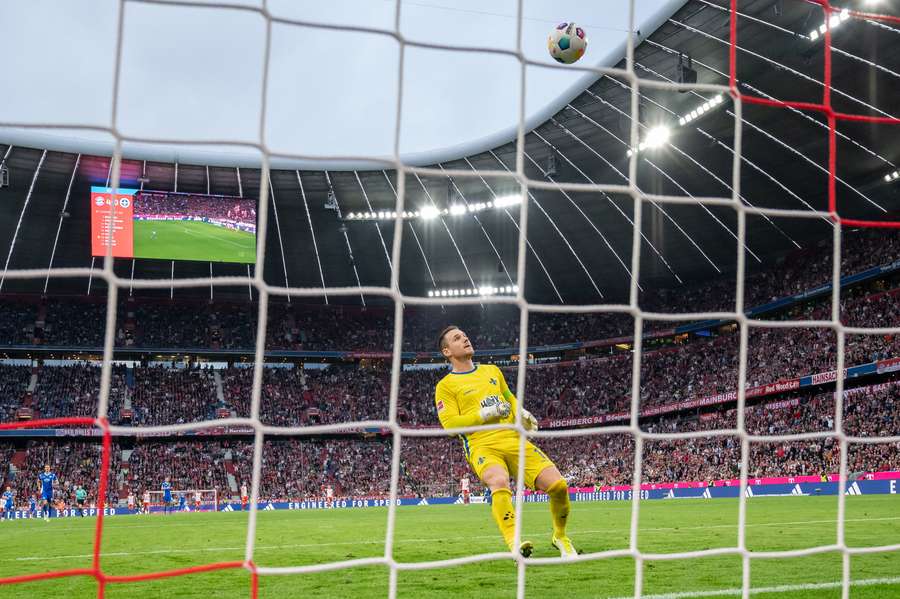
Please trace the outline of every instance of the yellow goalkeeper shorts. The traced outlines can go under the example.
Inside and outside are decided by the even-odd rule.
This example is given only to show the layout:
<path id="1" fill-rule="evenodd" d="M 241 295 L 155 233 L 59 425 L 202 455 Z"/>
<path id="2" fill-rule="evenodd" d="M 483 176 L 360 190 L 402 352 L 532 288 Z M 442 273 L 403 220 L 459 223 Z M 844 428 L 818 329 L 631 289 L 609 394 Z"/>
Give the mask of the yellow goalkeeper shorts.
<path id="1" fill-rule="evenodd" d="M 483 481 L 482 474 L 489 466 L 498 465 L 502 467 L 514 478 L 518 473 L 519 442 L 517 438 L 482 445 L 469 445 L 465 438 L 463 443 L 467 459 L 475 474 Z M 535 480 L 544 469 L 556 466 L 545 453 L 529 441 L 525 442 L 525 483 L 528 488 L 534 489 Z"/>

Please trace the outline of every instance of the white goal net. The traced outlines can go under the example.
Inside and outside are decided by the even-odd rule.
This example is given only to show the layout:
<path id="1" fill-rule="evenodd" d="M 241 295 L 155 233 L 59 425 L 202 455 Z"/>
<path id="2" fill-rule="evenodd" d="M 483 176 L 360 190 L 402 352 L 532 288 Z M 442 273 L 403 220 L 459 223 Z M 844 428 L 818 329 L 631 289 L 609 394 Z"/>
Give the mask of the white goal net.
<path id="1" fill-rule="evenodd" d="M 630 557 L 634 562 L 634 598 L 643 596 L 647 561 L 681 560 L 734 555 L 742 561 L 741 597 L 750 597 L 753 560 L 791 558 L 831 552 L 841 553 L 841 597 L 848 597 L 851 585 L 850 558 L 856 555 L 900 550 L 900 546 L 849 547 L 844 532 L 848 445 L 897 442 L 900 437 L 853 437 L 843 431 L 844 378 L 836 377 L 834 429 L 826 432 L 768 436 L 750 434 L 744 424 L 747 378 L 747 339 L 752 327 L 831 328 L 837 336 L 836 371 L 843 373 L 845 336 L 900 334 L 898 329 L 849 328 L 841 323 L 839 283 L 832 286 L 831 317 L 822 320 L 760 321 L 745 316 L 745 245 L 748 216 L 827 220 L 833 228 L 833 281 L 840 281 L 842 222 L 832 203 L 832 211 L 767 209 L 751 206 L 741 198 L 741 182 L 744 97 L 734 84 L 677 83 L 645 78 L 635 65 L 636 34 L 626 35 L 624 68 L 591 67 L 585 63 L 564 67 L 616 78 L 628 87 L 632 96 L 628 148 L 640 148 L 645 135 L 639 122 L 640 93 L 647 90 L 686 91 L 732 98 L 734 118 L 731 195 L 719 197 L 650 194 L 637 185 L 640 151 L 630 153 L 625 183 L 572 183 L 530 177 L 526 172 L 525 73 L 528 68 L 563 68 L 551 61 L 532 61 L 523 53 L 521 35 L 524 0 L 517 1 L 517 37 L 515 49 L 458 47 L 408 40 L 400 31 L 403 3 L 397 2 L 393 29 L 355 26 L 353 30 L 391 38 L 399 44 L 398 98 L 403 98 L 403 54 L 409 47 L 499 55 L 517 60 L 522 72 L 515 163 L 511 168 L 471 168 L 415 167 L 404 163 L 399 152 L 403 112 L 416 109 L 398 100 L 394 156 L 388 160 L 373 160 L 379 167 L 396 172 L 393 239 L 385 246 L 393 266 L 388 286 L 311 287 L 274 286 L 266 281 L 259 266 L 248 280 L 258 297 L 255 356 L 249 417 L 145 427 L 108 425 L 113 352 L 120 295 L 124 289 L 165 289 L 219 286 L 247 286 L 246 276 L 131 280 L 115 272 L 110 252 L 97 268 L 3 269 L 5 279 L 72 277 L 103 279 L 108 285 L 103 361 L 96 425 L 116 435 L 177 435 L 191 431 L 228 427 L 251 429 L 254 436 L 249 515 L 243 565 L 254 576 L 284 576 L 380 565 L 389 568 L 388 598 L 397 598 L 400 571 L 438 569 L 496 560 L 514 561 L 517 565 L 516 597 L 525 598 L 527 568 L 562 563 L 561 557 L 527 559 L 509 552 L 495 552 L 427 562 L 406 562 L 396 559 L 395 542 L 401 450 L 409 437 L 442 437 L 490 429 L 511 429 L 519 432 L 519 471 L 515 473 L 516 547 L 521 539 L 525 441 L 531 438 L 628 435 L 634 439 L 634 461 L 628 544 L 625 548 L 584 553 L 573 559 L 578 562 Z M 529 316 L 536 313 L 614 313 L 632 316 L 634 322 L 630 420 L 626 425 L 530 432 L 524 428 L 520 409 L 515 425 L 493 425 L 453 430 L 403 427 L 398 416 L 398 398 L 402 366 L 404 307 L 453 305 L 504 304 L 519 308 L 519 356 L 529 355 Z M 350 559 L 323 564 L 276 567 L 256 565 L 257 521 L 266 437 L 334 433 L 357 434 L 361 429 L 389 429 L 392 439 L 390 493 L 384 551 L 380 557 Z M 270 297 L 314 298 L 363 295 L 392 299 L 394 310 L 389 406 L 387 420 L 286 427 L 266 425 L 260 417 Z M 407 295 L 400 290 L 400 266 L 404 250 L 404 212 L 414 209 L 407 203 L 408 182 L 422 176 L 502 180 L 517 188 L 522 201 L 512 208 L 519 230 L 515 293 L 507 297 L 431 297 Z M 618 194 L 631 200 L 632 235 L 629 302 L 618 304 L 564 305 L 531 303 L 526 296 L 526 261 L 529 254 L 528 219 L 535 206 L 529 191 L 538 189 L 579 193 Z M 740 440 L 740 492 L 735 546 L 685 552 L 648 553 L 639 549 L 641 481 L 645 442 L 710 436 L 735 437 Z M 640 427 L 641 363 L 646 321 L 680 321 L 730 318 L 740 329 L 740 345 L 735 428 L 682 433 L 648 433 Z M 726 207 L 736 213 L 736 285 L 733 311 L 677 314 L 643 312 L 638 303 L 642 253 L 648 250 L 642 236 L 644 205 L 681 205 Z M 827 437 L 834 439 L 840 450 L 840 479 L 833 543 L 799 550 L 758 552 L 750 549 L 746 541 L 748 466 L 752 443 L 790 442 Z M 234 10 L 249 12 L 264 20 L 267 28 L 257 143 L 224 139 L 208 145 L 235 145 L 260 152 L 261 162 L 256 264 L 265 265 L 267 241 L 273 216 L 269 214 L 270 162 L 273 157 L 307 159 L 311 157 L 278 155 L 266 142 L 268 79 L 273 24 L 335 30 L 342 26 L 274 16 L 265 5 L 155 0 L 159 4 L 190 6 L 209 11 Z M 100 130 L 114 136 L 117 142 L 109 187 L 119 189 L 122 142 L 128 141 L 173 146 L 199 144 L 195 139 L 134 139 L 121 134 L 117 123 L 124 23 L 128 6 L 151 0 L 121 1 L 110 121 L 106 127 L 76 123 L 61 128 Z M 525 359 L 519 360 L 515 393 L 524 409 L 530 405 Z M 59 124 L 2 122 L 0 126 L 41 129 Z M 173 490 L 174 505 L 184 493 L 187 505 L 194 509 L 194 490 Z M 219 501 L 215 490 L 202 490 L 205 510 Z M 98 550 L 94 573 L 100 581 L 102 553 Z M 161 504 L 162 492 L 152 492 L 154 507 Z M 635 31 L 633 0 L 628 30 Z M 837 125 L 829 105 L 831 133 Z"/>

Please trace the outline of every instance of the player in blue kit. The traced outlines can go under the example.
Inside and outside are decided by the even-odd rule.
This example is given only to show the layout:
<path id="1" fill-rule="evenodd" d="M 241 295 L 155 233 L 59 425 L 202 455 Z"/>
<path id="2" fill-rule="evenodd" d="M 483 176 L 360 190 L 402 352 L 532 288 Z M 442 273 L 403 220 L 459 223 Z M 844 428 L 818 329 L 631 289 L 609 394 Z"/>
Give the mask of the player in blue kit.
<path id="1" fill-rule="evenodd" d="M 12 512 L 14 508 L 13 501 L 13 493 L 10 486 L 7 486 L 5 491 L 2 496 L 3 500 L 4 512 L 4 519 L 12 519 Z"/>
<path id="2" fill-rule="evenodd" d="M 186 499 L 185 495 L 183 493 L 179 494 L 179 500 L 178 511 L 183 512 L 186 510 Z"/>
<path id="3" fill-rule="evenodd" d="M 169 481 L 169 477 L 166 477 L 164 482 L 162 483 L 161 488 L 163 495 L 164 514 L 167 514 L 172 503 L 172 496 L 171 485 Z"/>
<path id="4" fill-rule="evenodd" d="M 37 500 L 35 496 L 31 495 L 29 499 L 29 516 L 34 519 L 37 515 Z"/>
<path id="5" fill-rule="evenodd" d="M 51 466 L 46 464 L 43 472 L 39 474 L 39 483 L 41 491 L 41 506 L 44 520 L 49 523 L 50 510 L 53 499 L 53 489 L 54 483 L 57 479 L 56 475 L 51 472 Z"/>

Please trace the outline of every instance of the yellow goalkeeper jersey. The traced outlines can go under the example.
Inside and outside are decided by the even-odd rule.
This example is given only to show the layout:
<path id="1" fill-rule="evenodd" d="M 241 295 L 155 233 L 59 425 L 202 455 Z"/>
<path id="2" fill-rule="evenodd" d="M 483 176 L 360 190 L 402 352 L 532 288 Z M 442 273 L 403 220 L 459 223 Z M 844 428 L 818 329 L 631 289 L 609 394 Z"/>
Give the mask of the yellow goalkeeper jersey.
<path id="1" fill-rule="evenodd" d="M 439 419 L 444 428 L 454 428 L 467 427 L 482 424 L 479 413 L 482 408 L 504 401 L 510 403 L 512 409 L 509 416 L 498 422 L 511 423 L 515 422 L 516 399 L 508 387 L 501 370 L 493 365 L 477 365 L 473 370 L 461 373 L 453 372 L 446 375 L 437 385 L 435 393 L 435 403 Z M 513 439 L 518 445 L 518 434 L 512 430 L 491 430 L 461 435 L 467 457 L 471 452 L 471 446 L 476 445 L 492 444 Z"/>

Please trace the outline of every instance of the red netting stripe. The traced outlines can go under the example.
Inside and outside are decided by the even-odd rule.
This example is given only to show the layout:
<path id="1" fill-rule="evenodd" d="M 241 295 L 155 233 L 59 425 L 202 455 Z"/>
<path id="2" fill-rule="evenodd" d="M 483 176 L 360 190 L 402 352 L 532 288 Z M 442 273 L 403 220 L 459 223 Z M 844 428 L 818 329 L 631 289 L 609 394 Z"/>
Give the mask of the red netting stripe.
<path id="1" fill-rule="evenodd" d="M 106 501 L 111 450 L 111 436 L 108 422 L 104 419 L 97 419 L 82 417 L 66 418 L 42 419 L 24 422 L 0 423 L 0 430 L 9 430 L 33 428 L 51 428 L 67 426 L 82 427 L 99 427 L 102 432 L 102 453 L 99 486 L 98 515 L 94 538 L 92 568 L 69 569 L 9 577 L 0 577 L 0 585 L 17 584 L 77 576 L 93 577 L 98 583 L 97 598 L 104 599 L 106 585 L 110 583 L 127 583 L 154 580 L 228 569 L 245 568 L 251 572 L 250 591 L 251 599 L 258 599 L 258 573 L 254 562 L 233 561 L 205 564 L 186 568 L 135 575 L 108 575 L 103 573 L 100 562 L 102 553 L 103 511 L 106 506 Z"/>
<path id="2" fill-rule="evenodd" d="M 834 221 L 842 225 L 869 228 L 893 228 L 900 229 L 900 221 L 879 221 L 842 218 L 837 212 L 836 189 L 836 121 L 845 121 L 895 125 L 900 124 L 900 118 L 875 116 L 835 112 L 831 105 L 831 92 L 832 64 L 830 14 L 843 10 L 833 8 L 827 0 L 805 0 L 822 6 L 825 16 L 826 29 L 824 39 L 823 103 L 774 100 L 753 95 L 742 94 L 737 87 L 737 20 L 738 0 L 730 0 L 729 84 L 732 96 L 745 103 L 783 108 L 787 107 L 824 113 L 828 121 L 828 209 Z M 854 17 L 900 24 L 900 17 L 849 10 L 848 14 Z"/>
<path id="3" fill-rule="evenodd" d="M 896 16 L 864 12 L 855 10 L 849 10 L 848 14 L 854 17 L 858 18 L 891 23 L 900 25 L 900 17 Z"/>
<path id="4" fill-rule="evenodd" d="M 837 120 L 863 122 L 877 124 L 895 125 L 900 124 L 900 118 L 892 117 L 883 117 L 834 112 L 834 116 Z"/>
<path id="5" fill-rule="evenodd" d="M 848 9 L 848 14 L 854 17 L 882 22 L 886 22 L 900 24 L 900 17 L 875 13 L 871 13 L 850 9 Z M 828 0 L 804 0 L 807 2 L 813 4 L 817 4 L 829 11 L 840 12 L 845 9 L 835 9 L 831 8 Z"/>
<path id="6" fill-rule="evenodd" d="M 213 563 L 165 571 L 134 575 L 103 575 L 104 582 L 113 583 L 123 583 L 136 582 L 168 578 L 220 570 L 244 568 L 246 564 L 242 561 L 225 562 Z"/>
<path id="7" fill-rule="evenodd" d="M 84 569 L 74 569 L 53 571 L 44 573 L 40 573 L 0 578 L 0 585 L 23 583 L 41 580 L 80 576 L 89 576 L 96 577 L 97 573 L 92 569 L 82 568 Z"/>
<path id="8" fill-rule="evenodd" d="M 98 421 L 103 431 L 102 447 L 101 470 L 98 494 L 99 495 L 98 508 L 98 513 L 95 532 L 93 563 L 93 567 L 96 572 L 101 573 L 100 560 L 102 541 L 102 535 L 104 515 L 104 509 L 106 505 L 108 472 L 109 468 L 111 449 L 111 437 L 108 422 L 104 417 Z M 103 587 L 102 580 L 99 586 Z"/>
<path id="9" fill-rule="evenodd" d="M 900 221 L 877 221 L 841 218 L 840 220 L 843 225 L 854 227 L 873 228 L 885 228 L 900 229 Z"/>

